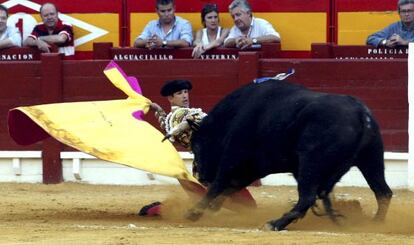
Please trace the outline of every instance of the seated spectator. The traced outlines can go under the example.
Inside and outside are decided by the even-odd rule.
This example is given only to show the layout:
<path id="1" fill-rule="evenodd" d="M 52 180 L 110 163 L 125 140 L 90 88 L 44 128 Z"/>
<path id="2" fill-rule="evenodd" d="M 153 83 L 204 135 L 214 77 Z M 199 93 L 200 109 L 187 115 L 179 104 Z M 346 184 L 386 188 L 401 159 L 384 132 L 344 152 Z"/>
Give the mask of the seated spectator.
<path id="1" fill-rule="evenodd" d="M 4 6 L 0 4 L 0 49 L 12 47 L 20 47 L 21 45 L 21 36 L 20 31 L 16 28 L 11 26 L 7 26 L 8 13 L 8 9 Z"/>
<path id="2" fill-rule="evenodd" d="M 201 12 L 201 20 L 204 28 L 197 31 L 195 41 L 194 39 L 193 45 L 195 46 L 191 55 L 195 58 L 199 58 L 202 54 L 208 50 L 218 47 L 222 46 L 226 37 L 227 37 L 229 33 L 229 29 L 223 28 L 219 25 L 219 12 L 216 4 L 205 4 Z"/>
<path id="3" fill-rule="evenodd" d="M 248 48 L 253 46 L 257 44 L 266 43 L 273 43 L 280 42 L 280 36 L 269 22 L 263 19 L 253 17 L 251 8 L 249 4 L 246 0 L 234 0 L 229 6 L 229 10 L 232 17 L 235 25 L 231 29 L 229 35 L 226 39 L 224 43 L 224 47 L 236 47 L 242 49 Z"/>
<path id="4" fill-rule="evenodd" d="M 59 53 L 62 53 L 66 56 L 71 56 L 75 54 L 73 29 L 71 24 L 62 21 L 58 19 L 58 11 L 55 5 L 51 3 L 46 3 L 41 6 L 40 11 L 40 15 L 42 19 L 42 23 L 36 25 L 30 35 L 26 38 L 24 42 L 24 46 L 31 46 L 36 47 L 43 52 L 49 53 L 55 51 L 56 48 Z"/>
<path id="5" fill-rule="evenodd" d="M 394 23 L 388 26 L 382 30 L 371 35 L 367 39 L 366 44 L 377 47 L 388 47 L 390 48 L 398 46 L 407 46 L 410 42 L 414 42 L 414 0 L 399 0 L 397 5 L 398 11 L 400 17 L 400 21 Z"/>
<path id="6" fill-rule="evenodd" d="M 191 23 L 187 20 L 175 15 L 175 7 L 174 0 L 156 0 L 156 11 L 160 19 L 150 21 L 146 26 L 143 31 L 136 39 L 134 43 L 134 47 L 140 48 L 144 47 L 150 49 L 162 47 L 176 47 L 174 48 L 188 47 L 191 45 L 193 37 L 192 36 L 192 30 Z"/>

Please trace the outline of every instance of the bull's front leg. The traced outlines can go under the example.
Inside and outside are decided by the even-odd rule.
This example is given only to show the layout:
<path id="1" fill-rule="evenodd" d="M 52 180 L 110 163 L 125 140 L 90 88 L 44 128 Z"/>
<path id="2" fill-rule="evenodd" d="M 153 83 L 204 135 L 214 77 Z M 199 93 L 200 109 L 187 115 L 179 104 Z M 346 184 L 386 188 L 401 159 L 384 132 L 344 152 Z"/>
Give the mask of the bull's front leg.
<path id="1" fill-rule="evenodd" d="M 196 221 L 201 218 L 204 213 L 205 209 L 208 207 L 211 200 L 206 194 L 195 206 L 189 209 L 185 215 L 185 218 L 190 220 L 192 221 Z"/>
<path id="2" fill-rule="evenodd" d="M 219 210 L 222 205 L 224 201 L 225 197 L 222 192 L 224 192 L 222 188 L 216 184 L 212 184 L 208 189 L 206 195 L 192 208 L 188 210 L 185 216 L 188 219 L 192 221 L 196 221 L 201 218 L 207 208 L 211 209 L 215 211 Z"/>

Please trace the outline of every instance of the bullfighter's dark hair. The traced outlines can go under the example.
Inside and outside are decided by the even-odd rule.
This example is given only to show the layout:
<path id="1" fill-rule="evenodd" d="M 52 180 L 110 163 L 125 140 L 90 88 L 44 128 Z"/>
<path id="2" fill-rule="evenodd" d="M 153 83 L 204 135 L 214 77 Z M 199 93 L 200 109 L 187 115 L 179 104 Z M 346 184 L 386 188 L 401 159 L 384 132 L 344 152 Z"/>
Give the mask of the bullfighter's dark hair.
<path id="1" fill-rule="evenodd" d="M 6 13 L 6 17 L 8 17 L 8 10 L 5 6 L 0 4 L 0 10 L 2 10 Z"/>
<path id="2" fill-rule="evenodd" d="M 201 21 L 204 27 L 206 27 L 205 22 L 205 17 L 208 13 L 213 12 L 217 12 L 215 13 L 219 14 L 218 8 L 216 4 L 208 3 L 204 5 L 201 11 Z"/>
<path id="3" fill-rule="evenodd" d="M 171 3 L 174 5 L 175 5 L 174 0 L 156 0 L 156 8 L 159 9 L 157 8 L 161 5 L 167 5 Z"/>
<path id="4" fill-rule="evenodd" d="M 165 97 L 168 96 L 173 95 L 174 93 L 185 89 L 190 90 L 192 89 L 192 85 L 190 81 L 186 80 L 169 80 L 171 81 L 166 81 L 160 91 L 160 94 Z"/>

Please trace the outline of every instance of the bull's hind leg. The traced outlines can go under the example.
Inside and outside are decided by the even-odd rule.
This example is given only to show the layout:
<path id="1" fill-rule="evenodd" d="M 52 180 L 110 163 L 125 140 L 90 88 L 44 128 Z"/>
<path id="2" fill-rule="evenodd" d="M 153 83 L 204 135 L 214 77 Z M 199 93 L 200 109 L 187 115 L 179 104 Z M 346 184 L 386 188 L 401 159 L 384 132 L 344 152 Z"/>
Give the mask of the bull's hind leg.
<path id="1" fill-rule="evenodd" d="M 328 216 L 335 224 L 339 224 L 338 221 L 338 217 L 345 217 L 339 213 L 334 209 L 333 208 L 332 203 L 330 198 L 329 193 L 325 191 L 318 195 L 322 201 L 325 211 Z"/>
<path id="2" fill-rule="evenodd" d="M 391 190 L 387 184 L 385 180 L 384 171 L 384 167 L 383 148 L 382 141 L 379 135 L 375 137 L 370 144 L 369 144 L 361 150 L 357 157 L 356 162 L 357 167 L 358 167 L 366 180 L 368 184 L 375 194 L 378 206 L 378 209 L 374 219 L 378 221 L 383 221 L 387 213 L 391 200 L 393 194 Z"/>
<path id="3" fill-rule="evenodd" d="M 326 213 L 329 217 L 335 224 L 339 224 L 337 218 L 339 217 L 343 218 L 344 216 L 340 214 L 334 209 L 333 208 L 332 203 L 330 197 L 330 195 L 335 185 L 346 172 L 348 172 L 351 166 L 351 165 L 347 163 L 352 161 L 342 159 L 342 161 L 335 161 L 338 163 L 334 166 L 338 166 L 328 178 L 324 185 L 321 185 L 319 190 L 318 191 L 318 196 L 322 201 Z"/>
<path id="4" fill-rule="evenodd" d="M 305 216 L 307 210 L 315 204 L 317 193 L 317 185 L 309 183 L 305 185 L 299 181 L 298 183 L 298 187 L 299 199 L 296 205 L 287 213 L 286 213 L 280 218 L 276 220 L 272 220 L 266 223 L 264 228 L 268 230 L 278 231 L 282 230 L 291 223 Z"/>

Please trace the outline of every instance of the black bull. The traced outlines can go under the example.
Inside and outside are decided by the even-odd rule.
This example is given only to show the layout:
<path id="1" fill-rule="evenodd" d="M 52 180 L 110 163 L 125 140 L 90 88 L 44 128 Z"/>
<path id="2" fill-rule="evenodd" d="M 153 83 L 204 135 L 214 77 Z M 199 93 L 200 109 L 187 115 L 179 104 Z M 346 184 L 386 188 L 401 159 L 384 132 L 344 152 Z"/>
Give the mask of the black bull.
<path id="1" fill-rule="evenodd" d="M 379 207 L 374 219 L 384 220 L 393 193 L 385 181 L 384 170 L 383 145 L 379 127 L 368 108 L 358 100 L 350 96 L 313 92 L 302 86 L 283 81 L 270 80 L 259 84 L 249 84 L 233 92 L 219 102 L 202 122 L 198 130 L 193 134 L 192 145 L 200 181 L 209 187 L 207 193 L 199 203 L 186 214 L 188 219 L 197 220 L 206 208 L 218 210 L 226 197 L 257 180 L 270 174 L 291 172 L 296 180 L 299 198 L 297 204 L 279 219 L 268 221 L 265 227 L 271 230 L 282 230 L 293 221 L 303 217 L 309 208 L 315 204 L 316 199 L 320 198 L 329 217 L 334 221 L 337 216 L 333 209 L 328 195 L 343 175 L 353 166 L 358 167 L 375 195 Z"/>

